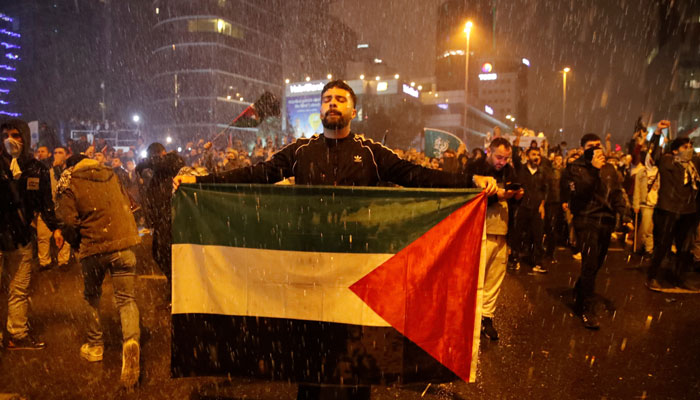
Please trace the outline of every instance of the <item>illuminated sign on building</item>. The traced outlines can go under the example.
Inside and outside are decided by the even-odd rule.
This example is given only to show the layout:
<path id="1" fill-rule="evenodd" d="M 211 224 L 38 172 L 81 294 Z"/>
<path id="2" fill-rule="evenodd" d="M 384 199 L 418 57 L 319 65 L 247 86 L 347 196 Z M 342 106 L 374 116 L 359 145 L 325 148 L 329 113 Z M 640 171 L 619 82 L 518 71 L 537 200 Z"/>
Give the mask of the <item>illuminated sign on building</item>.
<path id="1" fill-rule="evenodd" d="M 490 73 L 493 71 L 493 67 L 491 63 L 484 63 L 482 66 L 481 71 L 484 73 Z"/>
<path id="2" fill-rule="evenodd" d="M 300 84 L 293 84 L 289 86 L 290 92 L 294 94 L 301 93 L 306 93 L 321 92 L 325 84 L 322 80 L 321 82 L 308 83 Z"/>
<path id="3" fill-rule="evenodd" d="M 490 106 L 486 105 L 484 107 L 485 112 L 489 114 L 489 115 L 493 115 L 494 111 L 493 110 Z"/>
<path id="4" fill-rule="evenodd" d="M 382 92 L 387 90 L 388 88 L 388 82 L 384 81 L 377 83 L 377 92 Z"/>
<path id="5" fill-rule="evenodd" d="M 416 89 L 404 83 L 402 87 L 403 92 L 415 98 L 418 98 L 419 96 L 419 91 Z"/>
<path id="6" fill-rule="evenodd" d="M 487 73 L 483 74 L 479 74 L 479 78 L 482 82 L 483 81 L 497 80 L 497 74 L 495 73 Z"/>
<path id="7" fill-rule="evenodd" d="M 437 104 L 437 107 L 443 110 L 448 110 L 449 106 L 448 104 L 444 103 L 439 103 L 441 104 Z"/>

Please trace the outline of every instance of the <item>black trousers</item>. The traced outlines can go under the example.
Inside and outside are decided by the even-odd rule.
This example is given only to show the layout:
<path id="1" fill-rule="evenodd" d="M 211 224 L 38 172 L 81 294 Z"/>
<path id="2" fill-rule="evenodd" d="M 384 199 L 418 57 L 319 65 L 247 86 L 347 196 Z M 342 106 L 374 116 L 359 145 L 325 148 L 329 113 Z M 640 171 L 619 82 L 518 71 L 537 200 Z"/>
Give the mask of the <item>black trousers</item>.
<path id="1" fill-rule="evenodd" d="M 648 279 L 656 279 L 661 265 L 666 256 L 670 253 L 672 244 L 676 244 L 677 254 L 676 260 L 673 272 L 673 279 L 682 282 L 686 268 L 692 265 L 693 261 L 692 255 L 690 251 L 693 240 L 693 234 L 698 222 L 695 214 L 679 214 L 656 208 L 653 215 L 653 233 L 654 247 L 651 264 L 648 270 Z"/>
<path id="2" fill-rule="evenodd" d="M 154 227 L 153 232 L 152 255 L 154 260 L 166 277 L 169 284 L 171 283 L 172 271 L 172 240 L 170 234 L 170 223 L 166 224 L 162 224 L 165 226 Z"/>
<path id="3" fill-rule="evenodd" d="M 520 259 L 530 259 L 533 265 L 542 265 L 543 251 L 544 222 L 541 217 L 538 209 L 532 209 L 521 206 L 515 211 L 513 246 L 518 253 Z"/>
<path id="4" fill-rule="evenodd" d="M 575 303 L 575 308 L 577 312 L 582 312 L 590 309 L 592 299 L 595 289 L 595 282 L 597 274 L 605 260 L 608 250 L 612 233 L 614 229 L 614 222 L 601 222 L 574 218 L 574 227 L 582 255 L 581 272 L 580 276 L 576 282 L 574 289 Z"/>
<path id="5" fill-rule="evenodd" d="M 545 203 L 545 213 L 544 230 L 545 234 L 544 249 L 545 257 L 553 258 L 555 250 L 561 236 L 562 226 L 564 219 L 564 215 L 561 203 Z"/>

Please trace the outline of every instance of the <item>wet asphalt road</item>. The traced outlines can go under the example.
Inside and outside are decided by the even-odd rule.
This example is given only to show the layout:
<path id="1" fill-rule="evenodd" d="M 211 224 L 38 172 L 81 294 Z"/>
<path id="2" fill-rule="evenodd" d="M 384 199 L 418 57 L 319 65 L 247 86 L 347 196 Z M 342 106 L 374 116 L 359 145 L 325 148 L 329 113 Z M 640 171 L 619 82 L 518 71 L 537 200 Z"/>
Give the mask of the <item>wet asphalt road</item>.
<path id="1" fill-rule="evenodd" d="M 471 385 L 460 381 L 440 385 L 414 384 L 399 386 L 371 386 L 371 399 L 700 399 L 700 295 L 654 293 L 645 289 L 643 272 L 636 257 L 627 262 L 627 252 L 613 248 L 605 265 L 598 275 L 597 302 L 601 323 L 600 331 L 586 331 L 571 310 L 571 291 L 579 266 L 567 250 L 558 250 L 557 261 L 546 275 L 529 275 L 526 270 L 508 273 L 502 290 L 495 321 L 501 337 L 499 342 L 482 341 L 477 381 Z M 296 399 L 297 384 L 246 379 L 198 378 L 170 379 L 169 374 L 170 335 L 168 311 L 165 298 L 166 281 L 156 270 L 146 250 L 142 249 L 140 256 L 138 296 L 142 327 L 142 374 L 140 386 L 132 393 L 123 393 L 118 384 L 121 365 L 121 334 L 108 277 L 105 284 L 102 303 L 106 344 L 104 362 L 88 363 L 79 357 L 79 347 L 83 343 L 84 329 L 81 325 L 82 287 L 79 265 L 73 264 L 67 271 L 51 270 L 37 274 L 31 322 L 35 333 L 48 343 L 43 351 L 4 351 L 0 353 L 0 393 L 15 393 L 29 399 L 101 399 L 122 398 L 155 399 L 201 399 L 220 398 L 251 399 Z"/>

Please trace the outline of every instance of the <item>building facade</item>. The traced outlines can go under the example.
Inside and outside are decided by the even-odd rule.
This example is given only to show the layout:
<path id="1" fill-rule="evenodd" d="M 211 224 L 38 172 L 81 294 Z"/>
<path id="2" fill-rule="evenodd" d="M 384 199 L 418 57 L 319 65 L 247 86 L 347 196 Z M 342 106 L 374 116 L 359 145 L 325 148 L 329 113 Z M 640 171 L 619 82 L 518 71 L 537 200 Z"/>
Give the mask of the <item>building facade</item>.
<path id="1" fill-rule="evenodd" d="M 659 1 L 657 5 L 658 16 L 654 34 L 654 47 L 647 58 L 646 80 L 647 96 L 647 123 L 653 124 L 653 122 L 662 119 L 670 119 L 674 127 L 673 132 L 682 135 L 694 132 L 694 136 L 698 136 L 698 128 L 700 124 L 700 2 L 696 1 L 683 2 Z"/>
<path id="2" fill-rule="evenodd" d="M 18 70 L 21 70 L 21 35 L 19 32 L 19 21 L 17 17 L 14 18 L 9 15 L 0 12 L 0 38 L 2 46 L 0 50 L 0 117 L 20 117 L 17 92 L 18 88 Z"/>
<path id="3" fill-rule="evenodd" d="M 198 138 L 210 138 L 218 132 L 227 127 L 228 123 L 267 90 L 281 98 L 283 87 L 282 44 L 277 33 L 282 32 L 283 24 L 277 0 L 265 0 L 253 2 L 242 0 L 205 0 L 194 2 L 186 0 L 157 0 L 153 5 L 157 20 L 153 27 L 154 37 L 152 56 L 152 89 L 149 114 L 149 126 L 156 137 L 170 136 L 182 142 Z M 237 134 L 245 135 L 245 128 L 236 128 Z"/>

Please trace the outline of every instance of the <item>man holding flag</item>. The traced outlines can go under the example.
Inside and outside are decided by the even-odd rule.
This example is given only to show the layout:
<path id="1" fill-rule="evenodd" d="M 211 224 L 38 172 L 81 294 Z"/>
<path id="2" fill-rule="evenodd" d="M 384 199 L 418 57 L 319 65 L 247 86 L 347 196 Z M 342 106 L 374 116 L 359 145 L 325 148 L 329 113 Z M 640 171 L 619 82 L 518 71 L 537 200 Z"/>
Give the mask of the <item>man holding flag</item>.
<path id="1" fill-rule="evenodd" d="M 352 353 L 365 361 L 347 359 L 349 354 L 333 353 L 334 349 L 355 343 L 358 325 L 366 335 L 383 338 L 374 351 L 397 349 L 389 326 L 404 336 L 443 365 L 465 380 L 474 381 L 479 332 L 475 321 L 481 304 L 477 289 L 486 202 L 476 201 L 465 204 L 463 200 L 477 195 L 455 191 L 401 191 L 390 193 L 347 186 L 376 186 L 384 181 L 410 187 L 460 188 L 480 186 L 488 197 L 498 190 L 494 177 L 429 170 L 404 160 L 388 148 L 353 133 L 349 125 L 356 115 L 354 91 L 343 81 L 331 81 L 323 88 L 321 111 L 324 133 L 286 145 L 267 162 L 205 176 L 177 176 L 173 181 L 175 189 L 182 183 L 275 183 L 294 175 L 297 189 L 228 187 L 183 189 L 175 197 L 173 227 L 174 282 L 172 371 L 175 376 L 236 371 L 303 381 L 328 382 L 328 374 L 341 383 L 378 381 L 378 368 L 366 353 L 369 349 Z M 381 365 L 410 375 L 418 369 L 404 366 L 431 363 L 411 358 L 414 351 L 407 349 L 382 360 Z M 257 348 L 239 348 L 246 335 L 256 337 Z M 209 353 L 192 355 L 191 348 L 210 342 Z M 357 369 L 347 376 L 341 367 L 347 363 Z M 309 188 L 315 184 L 339 188 Z M 307 361 L 295 359 L 303 354 Z M 283 339 L 270 335 L 285 334 Z M 273 358 L 270 364 L 261 358 Z M 296 368 L 303 362 L 308 368 Z"/>
<path id="2" fill-rule="evenodd" d="M 365 139 L 351 131 L 351 120 L 356 117 L 356 96 L 352 88 L 343 81 L 337 80 L 326 84 L 322 92 L 321 115 L 325 133 L 306 139 L 299 139 L 281 149 L 268 161 L 251 166 L 201 177 L 179 176 L 174 179 L 175 189 L 181 183 L 275 183 L 294 175 L 296 184 L 309 185 L 353 186 L 375 186 L 381 182 L 389 182 L 408 187 L 434 187 L 453 188 L 478 186 L 484 188 L 487 195 L 494 194 L 498 188 L 493 178 L 470 174 L 464 175 L 431 170 L 401 159 L 392 150 L 371 140 Z"/>

